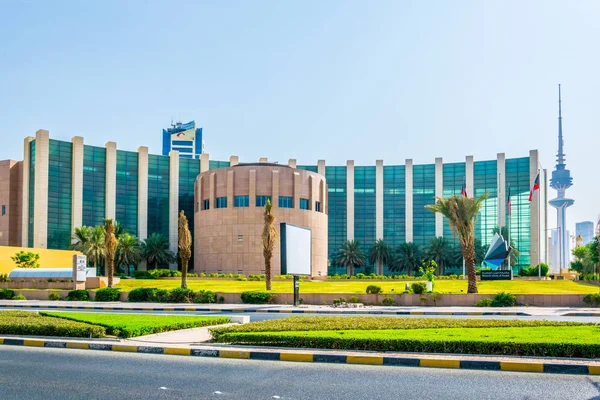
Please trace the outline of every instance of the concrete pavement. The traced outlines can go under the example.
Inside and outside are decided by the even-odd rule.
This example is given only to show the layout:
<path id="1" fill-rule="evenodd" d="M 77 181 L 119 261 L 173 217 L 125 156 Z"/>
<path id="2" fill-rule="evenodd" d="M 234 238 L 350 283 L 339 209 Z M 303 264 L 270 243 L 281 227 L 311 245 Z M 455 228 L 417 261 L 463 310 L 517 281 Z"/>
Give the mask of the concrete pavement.
<path id="1" fill-rule="evenodd" d="M 476 307 L 400 307 L 366 306 L 362 308 L 336 308 L 329 306 L 308 305 L 296 307 L 284 305 L 212 304 L 181 304 L 153 303 L 103 302 L 38 301 L 34 300 L 15 301 L 11 300 L 0 300 L 0 309 L 61 309 L 92 310 L 134 311 L 209 312 L 230 313 L 274 313 L 297 314 L 386 315 L 445 315 L 468 316 L 526 316 L 549 317 L 567 316 L 576 317 L 600 317 L 600 310 L 592 308 L 570 308 L 566 307 L 554 308 L 532 307 L 482 308 Z"/>
<path id="2" fill-rule="evenodd" d="M 600 376 L 552 375 L 528 373 L 459 370 L 426 368 L 387 367 L 368 365 L 290 363 L 273 361 L 214 358 L 180 357 L 165 355 L 137 354 L 0 346 L 0 397 L 5 400 L 139 399 L 340 399 L 348 400 L 369 399 L 461 399 L 465 400 L 484 399 L 568 399 L 572 400 L 597 399 L 600 395 Z"/>

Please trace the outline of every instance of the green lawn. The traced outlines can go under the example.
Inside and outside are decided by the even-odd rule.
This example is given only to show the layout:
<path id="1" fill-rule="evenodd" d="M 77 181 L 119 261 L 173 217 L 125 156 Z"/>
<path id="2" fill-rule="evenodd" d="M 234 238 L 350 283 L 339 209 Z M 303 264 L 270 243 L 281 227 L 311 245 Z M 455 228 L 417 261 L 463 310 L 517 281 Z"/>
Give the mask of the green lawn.
<path id="1" fill-rule="evenodd" d="M 106 328 L 106 332 L 111 335 L 119 336 L 126 338 L 182 329 L 223 324 L 231 322 L 228 317 L 206 317 L 184 316 L 149 315 L 121 314 L 103 314 L 71 312 L 42 312 L 41 315 L 53 317 L 56 319 L 79 321 L 100 326 Z"/>
<path id="2" fill-rule="evenodd" d="M 503 291 L 515 294 L 581 294 L 598 293 L 599 287 L 570 281 L 515 281 L 488 281 L 478 282 L 479 294 L 495 294 Z M 345 294 L 360 293 L 365 293 L 367 285 L 374 284 L 381 286 L 385 293 L 402 293 L 406 282 L 393 280 L 387 281 L 361 282 L 349 280 L 340 282 L 317 281 L 300 283 L 300 293 L 341 293 Z M 196 291 L 202 289 L 222 293 L 238 293 L 255 290 L 265 290 L 265 282 L 247 281 L 216 280 L 188 280 L 188 287 Z M 125 292 L 141 287 L 151 287 L 165 289 L 169 289 L 181 286 L 179 280 L 159 280 L 123 279 L 116 287 Z M 467 293 L 467 280 L 437 280 L 435 284 L 435 291 L 441 293 Z M 293 282 L 290 280 L 273 282 L 273 292 L 278 293 L 293 293 Z"/>
<path id="3" fill-rule="evenodd" d="M 0 311 L 0 334 L 43 336 L 85 337 L 104 337 L 107 330 L 103 327 L 80 322 L 54 318 L 29 311 Z"/>
<path id="4" fill-rule="evenodd" d="M 331 317 L 320 320 L 316 317 L 297 317 L 276 321 L 266 321 L 239 326 L 212 329 L 215 342 L 249 345 L 354 350 L 447 353 L 482 354 L 596 358 L 600 356 L 600 326 L 593 324 L 563 323 L 546 321 L 482 320 L 383 318 L 356 317 L 352 318 Z"/>

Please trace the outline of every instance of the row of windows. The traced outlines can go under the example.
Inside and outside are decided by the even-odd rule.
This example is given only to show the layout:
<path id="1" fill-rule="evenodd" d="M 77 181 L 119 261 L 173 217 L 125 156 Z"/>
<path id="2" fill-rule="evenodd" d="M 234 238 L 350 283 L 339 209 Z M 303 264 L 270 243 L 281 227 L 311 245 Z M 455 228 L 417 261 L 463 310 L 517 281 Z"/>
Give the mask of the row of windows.
<path id="1" fill-rule="evenodd" d="M 67 249 L 71 242 L 71 219 L 72 197 L 72 144 L 68 142 L 62 142 L 50 139 L 49 144 L 48 195 L 48 211 L 47 228 L 49 233 L 46 246 L 50 249 Z"/>
<path id="2" fill-rule="evenodd" d="M 234 196 L 234 207 L 249 207 L 249 198 L 248 194 L 243 196 Z M 279 199 L 278 204 L 280 208 L 293 208 L 293 197 L 280 196 Z M 256 196 L 256 207 L 264 207 L 268 201 L 271 201 L 271 196 Z M 227 208 L 227 197 L 216 198 L 216 208 Z M 310 201 L 307 199 L 300 199 L 300 209 L 310 210 Z M 203 200 L 202 210 L 210 209 L 210 200 Z M 315 207 L 317 212 L 321 212 L 321 203 L 316 201 Z"/>

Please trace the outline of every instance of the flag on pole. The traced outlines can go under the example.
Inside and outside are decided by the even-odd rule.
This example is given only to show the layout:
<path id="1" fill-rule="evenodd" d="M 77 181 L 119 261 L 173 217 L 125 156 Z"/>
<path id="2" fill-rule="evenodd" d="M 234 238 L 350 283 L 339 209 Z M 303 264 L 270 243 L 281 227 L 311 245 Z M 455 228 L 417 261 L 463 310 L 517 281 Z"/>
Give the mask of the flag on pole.
<path id="1" fill-rule="evenodd" d="M 530 203 L 533 199 L 533 195 L 535 191 L 540 189 L 540 174 L 538 170 L 538 172 L 532 187 L 530 191 L 529 201 Z"/>
<path id="2" fill-rule="evenodd" d="M 508 215 L 511 216 L 512 214 L 512 206 L 510 192 L 510 184 L 509 182 L 507 193 L 507 201 L 506 199 L 508 210 Z"/>
<path id="3" fill-rule="evenodd" d="M 468 196 L 466 188 L 466 176 L 463 181 L 463 184 L 461 190 L 461 195 L 465 197 L 469 197 Z"/>

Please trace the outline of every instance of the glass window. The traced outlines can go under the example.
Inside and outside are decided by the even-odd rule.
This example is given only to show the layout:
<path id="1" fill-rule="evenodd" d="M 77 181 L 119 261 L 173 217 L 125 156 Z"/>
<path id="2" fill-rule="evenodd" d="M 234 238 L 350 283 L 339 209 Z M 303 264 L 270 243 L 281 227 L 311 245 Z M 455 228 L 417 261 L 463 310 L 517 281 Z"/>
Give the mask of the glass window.
<path id="1" fill-rule="evenodd" d="M 267 200 L 272 201 L 271 196 L 256 196 L 256 206 L 258 207 L 262 207 L 266 206 L 267 202 Z"/>
<path id="2" fill-rule="evenodd" d="M 279 207 L 282 208 L 293 208 L 293 199 L 292 197 L 280 196 L 279 199 Z"/>
<path id="3" fill-rule="evenodd" d="M 216 208 L 227 208 L 227 197 L 218 197 L 216 200 Z"/>
<path id="4" fill-rule="evenodd" d="M 6 206 L 4 205 L 2 205 L 2 216 L 6 215 Z"/>
<path id="5" fill-rule="evenodd" d="M 320 212 L 321 212 L 321 203 L 318 201 L 316 201 L 315 204 L 315 211 Z"/>
<path id="6" fill-rule="evenodd" d="M 234 207 L 248 207 L 249 205 L 249 196 L 247 195 L 245 196 L 235 196 L 234 201 Z"/>
<path id="7" fill-rule="evenodd" d="M 347 198 L 346 194 L 347 172 L 345 166 L 325 166 L 325 173 L 328 189 L 328 253 L 329 259 L 334 259 L 335 255 L 346 239 L 346 225 L 347 221 L 346 216 Z M 332 263 L 328 270 L 328 274 L 345 273 L 345 266 L 337 266 Z"/>
<path id="8" fill-rule="evenodd" d="M 206 210 L 210 209 L 210 200 L 206 199 L 207 200 L 203 200 L 202 205 L 202 210 Z"/>
<path id="9" fill-rule="evenodd" d="M 306 210 L 310 210 L 310 204 L 308 199 L 300 199 L 300 209 Z"/>

